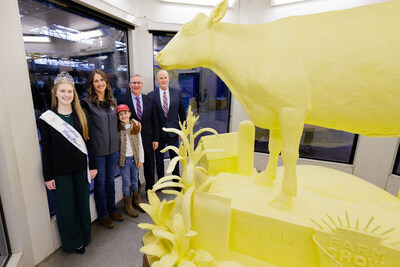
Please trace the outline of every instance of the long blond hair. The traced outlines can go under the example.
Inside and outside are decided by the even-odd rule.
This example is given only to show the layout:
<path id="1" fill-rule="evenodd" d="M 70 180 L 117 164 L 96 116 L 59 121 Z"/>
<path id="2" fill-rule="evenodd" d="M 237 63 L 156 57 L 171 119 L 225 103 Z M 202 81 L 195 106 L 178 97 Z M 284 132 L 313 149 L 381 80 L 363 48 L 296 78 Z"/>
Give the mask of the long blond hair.
<path id="1" fill-rule="evenodd" d="M 58 88 L 60 84 L 65 83 L 71 85 L 73 89 L 74 95 L 73 101 L 71 102 L 72 108 L 76 113 L 82 127 L 82 132 L 84 140 L 90 140 L 89 133 L 87 119 L 85 114 L 80 104 L 79 98 L 76 90 L 74 85 L 72 83 L 68 82 L 61 82 L 56 84 L 55 84 L 52 89 L 52 103 L 51 107 L 53 110 L 57 108 L 58 108 L 58 100 L 56 96 L 56 93 Z"/>

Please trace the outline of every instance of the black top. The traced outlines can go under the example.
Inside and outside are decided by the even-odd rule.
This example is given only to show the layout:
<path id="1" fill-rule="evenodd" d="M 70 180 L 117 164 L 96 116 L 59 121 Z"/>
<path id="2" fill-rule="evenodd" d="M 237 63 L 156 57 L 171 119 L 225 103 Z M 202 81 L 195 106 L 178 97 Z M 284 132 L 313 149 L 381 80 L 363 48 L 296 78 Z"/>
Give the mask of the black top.
<path id="1" fill-rule="evenodd" d="M 64 136 L 51 126 L 42 120 L 39 120 L 39 128 L 41 136 L 42 159 L 42 163 L 44 180 L 47 181 L 54 179 L 54 176 L 62 176 L 84 171 L 86 170 L 87 162 L 87 156 L 76 147 L 69 142 Z M 65 116 L 58 114 L 60 117 L 72 126 L 82 135 L 82 127 L 78 118 L 75 112 L 73 112 L 70 117 Z M 90 139 L 84 143 L 86 144 L 89 155 L 89 169 L 97 169 L 96 158 L 93 149 L 91 139 Z"/>
<path id="2" fill-rule="evenodd" d="M 90 132 L 96 156 L 102 156 L 109 155 L 119 150 L 119 133 L 117 129 L 117 125 L 118 121 L 116 112 L 116 108 L 112 106 L 107 106 L 106 103 L 101 101 L 99 107 L 89 102 L 88 97 L 81 99 L 81 105 L 84 110 L 88 112 L 88 121 L 90 121 L 91 131 Z"/>
<path id="3" fill-rule="evenodd" d="M 67 115 L 61 114 L 57 112 L 56 114 L 60 117 L 66 122 L 72 126 L 73 128 L 74 126 L 74 116 L 71 116 L 73 113 Z"/>

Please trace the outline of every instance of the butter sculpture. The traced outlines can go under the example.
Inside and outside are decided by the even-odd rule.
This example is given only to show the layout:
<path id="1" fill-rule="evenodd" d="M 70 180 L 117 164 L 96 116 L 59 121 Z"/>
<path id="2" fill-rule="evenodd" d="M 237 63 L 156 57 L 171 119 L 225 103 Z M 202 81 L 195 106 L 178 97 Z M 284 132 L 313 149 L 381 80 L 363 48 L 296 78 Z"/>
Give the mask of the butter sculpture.
<path id="1" fill-rule="evenodd" d="M 208 128 L 193 134 L 193 126 L 197 120 L 189 109 L 187 121 L 178 129 L 164 129 L 178 134 L 183 142 L 179 148 L 167 147 L 179 155 L 171 161 L 167 173 L 170 173 L 178 162 L 182 163 L 182 177 L 168 176 L 160 179 L 149 193 L 149 204 L 140 204 L 153 219 L 153 224 L 138 224 L 149 231 L 143 237 L 144 246 L 139 250 L 146 254 L 152 266 L 227 266 L 332 267 L 337 266 L 400 267 L 400 200 L 373 185 L 354 176 L 334 170 L 313 166 L 296 166 L 300 138 L 304 123 L 373 136 L 398 136 L 400 132 L 398 120 L 400 113 L 400 33 L 400 0 L 346 10 L 307 16 L 288 18 L 264 25 L 237 25 L 220 22 L 228 9 L 226 0 L 215 7 L 210 16 L 199 14 L 183 28 L 156 58 L 160 66 L 167 69 L 203 66 L 211 69 L 222 78 L 257 126 L 270 129 L 270 159 L 266 169 L 260 176 L 253 168 L 254 125 L 250 122 L 242 122 L 237 133 L 219 134 Z M 167 189 L 162 192 L 177 195 L 174 200 L 160 201 L 154 191 L 179 186 L 182 192 Z M 198 146 L 194 148 L 194 140 L 205 130 L 216 135 L 203 137 Z M 276 167 L 280 151 L 286 167 Z"/>
<path id="2" fill-rule="evenodd" d="M 193 237 L 197 235 L 197 232 L 192 230 L 192 200 L 195 190 L 198 192 L 206 191 L 215 178 L 206 175 L 207 171 L 200 166 L 196 166 L 199 160 L 208 152 L 216 152 L 222 150 L 205 150 L 199 145 L 195 150 L 194 141 L 201 133 L 210 132 L 219 135 L 214 129 L 208 128 L 201 129 L 193 134 L 193 127 L 199 117 L 194 116 L 189 106 L 187 120 L 183 125 L 179 122 L 181 130 L 169 128 L 163 128 L 164 131 L 177 133 L 182 139 L 182 143 L 179 148 L 172 146 L 167 146 L 162 152 L 169 150 L 175 151 L 177 155 L 170 163 L 166 172 L 170 174 L 180 160 L 182 164 L 182 177 L 172 175 L 161 178 L 153 187 L 153 189 L 148 191 L 149 204 L 140 204 L 143 209 L 152 217 L 154 224 L 142 223 L 138 225 L 140 228 L 149 230 L 143 237 L 144 246 L 139 250 L 146 254 L 153 267 L 163 266 L 161 267 L 176 266 L 182 267 L 197 266 L 226 266 L 239 267 L 243 265 L 233 262 L 220 262 L 214 258 L 212 254 L 202 248 L 194 249 L 190 244 Z M 177 195 L 175 199 L 170 201 L 160 201 L 154 191 L 169 187 L 178 187 L 183 188 L 181 192 L 173 190 L 163 190 L 164 193 Z M 213 232 L 219 230 L 212 226 L 207 228 Z M 230 223 L 227 220 L 225 226 Z M 178 182 L 172 181 L 174 179 L 178 180 Z"/>
<path id="3" fill-rule="evenodd" d="M 153 220 L 153 224 L 143 223 L 138 226 L 149 231 L 142 238 L 144 246 L 139 250 L 146 255 L 152 267 L 182 266 L 271 267 L 334 267 L 338 266 L 355 267 L 365 266 L 372 267 L 400 267 L 400 200 L 379 188 L 357 177 L 331 169 L 314 166 L 297 166 L 297 173 L 299 177 L 298 197 L 289 210 L 278 209 L 268 204 L 280 190 L 283 179 L 283 167 L 277 168 L 277 180 L 272 186 L 265 186 L 254 183 L 252 178 L 256 177 L 251 156 L 242 162 L 242 154 L 246 155 L 249 149 L 253 149 L 254 137 L 254 124 L 248 121 L 242 122 L 237 133 L 220 134 L 202 137 L 198 147 L 194 148 L 194 140 L 200 133 L 193 133 L 193 126 L 199 117 L 194 117 L 189 107 L 187 122 L 179 130 L 173 129 L 163 129 L 178 133 L 183 141 L 180 148 L 166 147 L 180 153 L 167 169 L 170 174 L 178 160 L 183 164 L 183 173 L 181 177 L 171 175 L 160 179 L 152 190 L 148 190 L 149 204 L 140 204 Z M 163 193 L 176 194 L 176 199 L 160 201 L 154 190 L 165 189 Z M 182 192 L 166 189 L 166 187 L 182 187 Z M 206 149 L 217 142 L 220 144 L 217 149 Z M 203 131 L 217 132 L 207 128 L 199 131 Z M 232 167 L 237 171 L 230 174 Z"/>
<path id="4" fill-rule="evenodd" d="M 178 33 L 156 57 L 159 66 L 165 69 L 188 69 L 201 66 L 213 70 L 227 85 L 233 94 L 240 102 L 256 126 L 270 129 L 269 147 L 270 159 L 264 172 L 258 177 L 259 183 L 271 185 L 276 177 L 278 156 L 280 152 L 285 166 L 282 188 L 276 199 L 275 206 L 286 209 L 291 207 L 293 199 L 297 194 L 296 163 L 299 155 L 298 150 L 304 123 L 371 136 L 400 136 L 400 107 L 398 103 L 400 96 L 400 1 L 398 0 L 344 10 L 311 15 L 286 18 L 270 23 L 259 25 L 240 25 L 220 22 L 229 7 L 226 0 L 216 6 L 209 17 L 201 13 L 184 25 Z"/>

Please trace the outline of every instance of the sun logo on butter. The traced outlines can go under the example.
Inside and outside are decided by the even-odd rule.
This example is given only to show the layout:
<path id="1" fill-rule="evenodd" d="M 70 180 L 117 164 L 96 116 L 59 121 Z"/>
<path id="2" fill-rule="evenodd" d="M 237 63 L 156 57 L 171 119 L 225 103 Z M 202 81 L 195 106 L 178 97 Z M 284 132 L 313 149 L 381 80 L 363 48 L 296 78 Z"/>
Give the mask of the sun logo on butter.
<path id="1" fill-rule="evenodd" d="M 326 214 L 327 218 L 320 219 L 320 222 L 311 218 L 310 220 L 318 227 L 315 230 L 314 240 L 319 252 L 321 266 L 328 267 L 332 266 L 355 267 L 400 267 L 400 241 L 394 240 L 399 237 L 394 234 L 396 228 L 385 229 L 381 225 L 377 225 L 374 222 L 375 217 L 373 216 L 364 224 L 357 219 L 353 223 L 347 211 L 344 218 L 336 217 Z"/>

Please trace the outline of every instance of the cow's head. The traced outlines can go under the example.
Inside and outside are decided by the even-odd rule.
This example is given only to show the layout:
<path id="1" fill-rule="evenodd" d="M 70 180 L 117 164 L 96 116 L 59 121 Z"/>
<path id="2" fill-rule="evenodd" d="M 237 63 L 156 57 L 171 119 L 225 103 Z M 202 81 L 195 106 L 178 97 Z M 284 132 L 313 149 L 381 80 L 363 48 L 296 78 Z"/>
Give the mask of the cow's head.
<path id="1" fill-rule="evenodd" d="M 215 24 L 223 18 L 228 8 L 228 0 L 224 0 L 217 5 L 212 11 L 210 16 L 208 17 L 203 13 L 198 14 L 195 18 L 185 24 L 182 28 L 163 50 L 157 54 L 156 59 L 157 62 L 160 67 L 167 70 L 172 69 L 186 69 L 201 66 L 206 67 L 210 65 L 210 57 L 212 52 L 213 40 L 215 33 L 213 30 Z"/>

